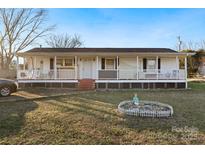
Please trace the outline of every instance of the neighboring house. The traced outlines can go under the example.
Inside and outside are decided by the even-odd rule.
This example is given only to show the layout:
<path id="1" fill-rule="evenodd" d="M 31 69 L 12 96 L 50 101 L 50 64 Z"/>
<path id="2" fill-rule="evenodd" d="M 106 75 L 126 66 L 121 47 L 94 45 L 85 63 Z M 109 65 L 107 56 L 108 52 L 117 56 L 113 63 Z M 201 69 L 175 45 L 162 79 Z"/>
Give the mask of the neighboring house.
<path id="1" fill-rule="evenodd" d="M 120 88 L 183 88 L 187 88 L 187 53 L 182 53 L 166 48 L 35 48 L 26 52 L 20 53 L 17 55 L 24 58 L 24 67 L 18 67 L 17 72 L 17 79 L 20 87 L 58 87 L 75 88 L 88 89 L 97 88 L 102 89 L 113 88 L 111 89 Z M 179 63 L 179 59 L 183 59 L 185 62 L 183 69 L 180 68 Z"/>

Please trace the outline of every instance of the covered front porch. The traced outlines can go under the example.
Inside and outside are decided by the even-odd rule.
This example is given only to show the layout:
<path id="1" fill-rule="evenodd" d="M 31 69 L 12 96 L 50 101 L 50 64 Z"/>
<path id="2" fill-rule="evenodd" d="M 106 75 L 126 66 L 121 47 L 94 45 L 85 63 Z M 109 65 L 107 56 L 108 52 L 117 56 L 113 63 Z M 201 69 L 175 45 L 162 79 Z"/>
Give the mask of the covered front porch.
<path id="1" fill-rule="evenodd" d="M 17 79 L 20 80 L 73 80 L 84 79 L 107 80 L 186 80 L 187 72 L 187 61 L 186 57 L 172 56 L 137 55 L 136 57 L 130 56 L 119 56 L 25 56 L 21 58 L 21 65 L 18 57 L 17 74 Z"/>

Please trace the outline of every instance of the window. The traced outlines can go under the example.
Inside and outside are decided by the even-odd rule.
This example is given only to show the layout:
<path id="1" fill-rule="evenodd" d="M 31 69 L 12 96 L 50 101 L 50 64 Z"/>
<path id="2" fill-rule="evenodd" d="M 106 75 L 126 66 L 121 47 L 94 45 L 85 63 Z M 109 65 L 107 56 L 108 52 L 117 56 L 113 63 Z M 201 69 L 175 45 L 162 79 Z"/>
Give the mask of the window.
<path id="1" fill-rule="evenodd" d="M 162 69 L 161 68 L 161 59 L 159 57 L 158 62 L 158 70 Z"/>
<path id="2" fill-rule="evenodd" d="M 115 69 L 115 60 L 113 59 L 106 59 L 106 69 L 111 70 Z"/>
<path id="3" fill-rule="evenodd" d="M 145 58 L 143 58 L 143 70 L 146 71 L 147 67 L 147 59 Z"/>
<path id="4" fill-rule="evenodd" d="M 57 59 L 57 66 L 63 66 L 63 59 Z"/>
<path id="5" fill-rule="evenodd" d="M 152 59 L 148 59 L 147 62 L 147 68 L 148 70 L 152 70 L 156 69 L 156 60 Z"/>
<path id="6" fill-rule="evenodd" d="M 115 68 L 116 70 L 118 66 L 119 68 L 119 62 L 120 64 L 119 59 L 120 58 L 115 58 Z"/>
<path id="7" fill-rule="evenodd" d="M 101 69 L 104 70 L 113 70 L 117 69 L 117 58 L 102 58 L 101 61 Z M 119 59 L 118 61 L 118 66 L 119 64 Z"/>
<path id="8" fill-rule="evenodd" d="M 158 58 L 158 62 L 155 60 L 157 59 L 151 59 L 143 58 L 143 70 L 145 71 L 149 70 L 148 71 L 152 70 L 150 71 L 157 69 L 159 69 L 160 71 L 161 67 L 161 60 L 162 59 Z M 158 68 L 156 68 L 157 64 L 158 63 Z"/>
<path id="9" fill-rule="evenodd" d="M 62 59 L 57 59 L 57 66 L 60 67 L 69 67 L 74 66 L 74 59 L 68 58 L 69 59 L 65 59 L 61 58 Z"/>
<path id="10" fill-rule="evenodd" d="M 50 60 L 50 69 L 53 70 L 54 68 L 54 59 L 52 57 Z"/>
<path id="11" fill-rule="evenodd" d="M 73 59 L 65 59 L 65 66 L 73 66 Z"/>
<path id="12" fill-rule="evenodd" d="M 105 68 L 105 58 L 102 58 L 101 65 L 101 69 L 104 70 Z"/>

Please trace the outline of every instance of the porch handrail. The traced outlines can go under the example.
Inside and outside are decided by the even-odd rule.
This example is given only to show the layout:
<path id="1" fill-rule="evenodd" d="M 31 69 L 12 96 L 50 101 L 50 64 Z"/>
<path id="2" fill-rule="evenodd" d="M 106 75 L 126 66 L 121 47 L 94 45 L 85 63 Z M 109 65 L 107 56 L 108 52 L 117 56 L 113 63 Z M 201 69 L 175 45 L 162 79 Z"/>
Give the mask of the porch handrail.
<path id="1" fill-rule="evenodd" d="M 185 73 L 185 69 L 154 69 L 152 70 L 148 69 L 144 70 L 136 69 L 121 69 L 117 70 L 98 70 L 98 76 L 96 79 L 116 79 L 123 80 L 121 79 L 132 80 L 146 80 L 150 79 L 155 80 L 182 80 L 186 79 Z M 18 79 L 55 79 L 54 70 L 18 70 L 18 74 L 17 75 Z M 79 79 L 75 77 L 76 74 L 75 69 L 58 69 L 57 71 L 57 75 L 56 79 Z M 118 76 L 117 78 L 117 74 L 119 74 Z"/>
<path id="2" fill-rule="evenodd" d="M 34 70 L 30 69 L 32 70 L 18 70 L 18 74 L 17 75 L 18 79 L 55 79 L 55 76 L 54 74 L 55 70 Z M 75 79 L 75 71 L 77 70 L 73 69 L 59 69 L 55 72 L 57 72 L 57 77 L 56 79 Z"/>
<path id="3" fill-rule="evenodd" d="M 146 79 L 163 80 L 175 80 L 186 79 L 185 72 L 185 70 L 183 69 L 142 69 L 137 71 L 137 69 L 121 69 L 117 70 L 112 70 L 113 71 L 118 71 L 119 75 L 119 79 L 133 79 L 135 80 L 140 79 L 138 80 Z M 105 73 L 111 71 L 111 70 L 97 70 Z M 102 79 L 100 76 L 98 77 Z M 109 79 L 111 78 L 107 78 L 105 79 Z"/>

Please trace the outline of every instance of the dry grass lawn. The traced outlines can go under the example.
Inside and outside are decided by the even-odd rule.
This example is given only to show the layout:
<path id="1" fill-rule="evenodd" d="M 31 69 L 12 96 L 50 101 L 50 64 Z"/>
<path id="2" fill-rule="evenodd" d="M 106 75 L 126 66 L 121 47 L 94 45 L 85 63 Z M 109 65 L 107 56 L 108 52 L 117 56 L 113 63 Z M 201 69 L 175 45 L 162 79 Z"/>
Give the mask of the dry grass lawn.
<path id="1" fill-rule="evenodd" d="M 94 92 L 90 92 L 78 94 L 72 94 L 65 96 L 51 97 L 34 100 L 10 102 L 0 102 L 0 144 L 205 144 L 205 83 L 191 83 L 190 86 L 194 88 L 190 90 L 137 90 Z M 119 102 L 131 98 L 136 91 L 141 99 L 148 100 L 158 101 L 172 105 L 174 109 L 174 116 L 171 118 L 158 119 L 133 117 L 120 114 L 117 110 L 117 106 Z M 184 131 L 178 132 L 173 130 L 172 128 L 176 128 Z M 192 129 L 198 129 L 195 133 L 188 131 Z"/>

